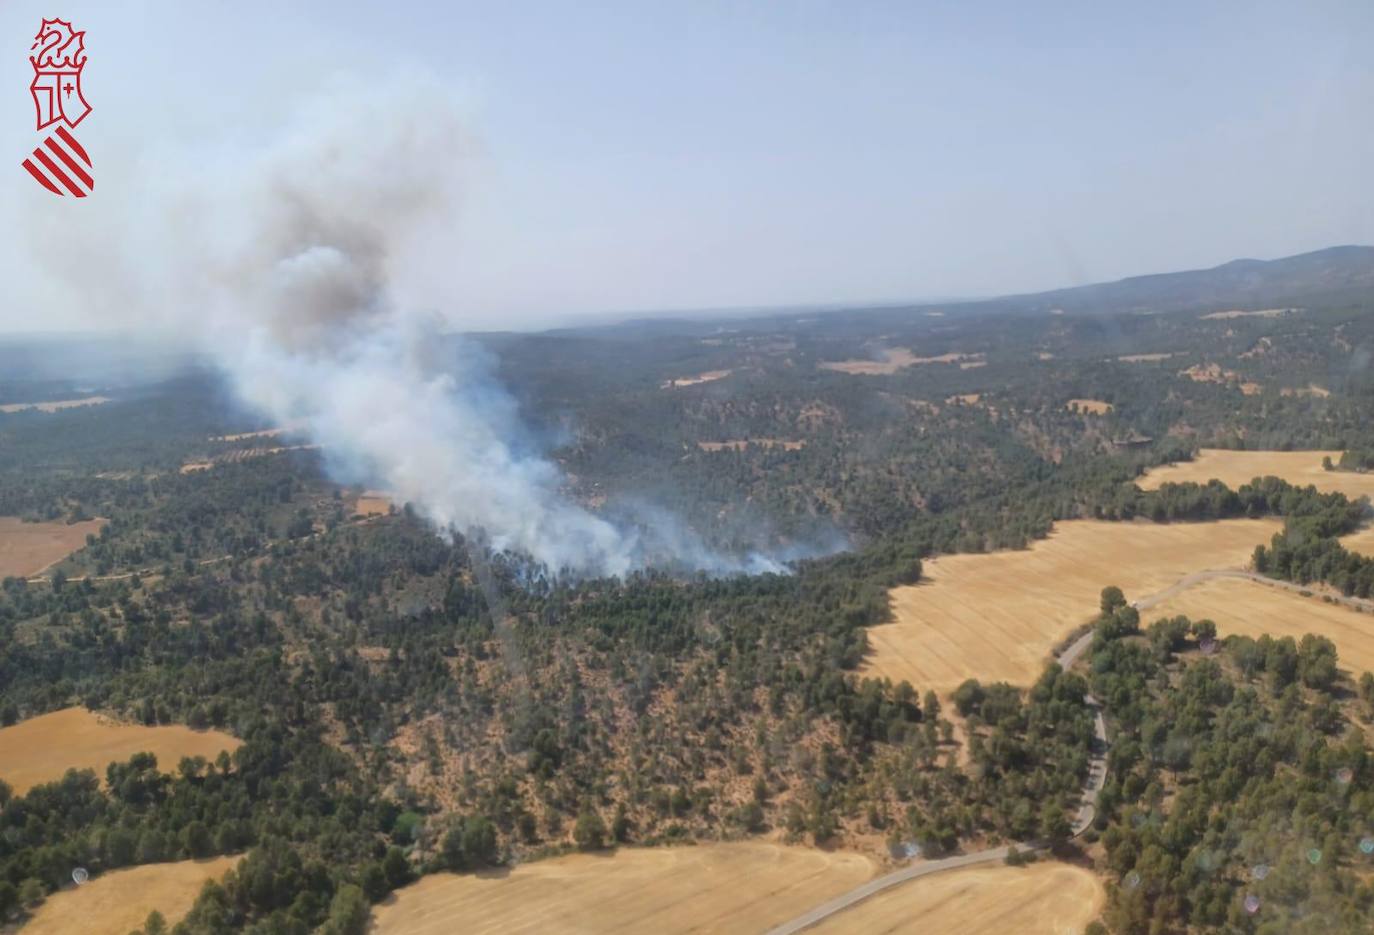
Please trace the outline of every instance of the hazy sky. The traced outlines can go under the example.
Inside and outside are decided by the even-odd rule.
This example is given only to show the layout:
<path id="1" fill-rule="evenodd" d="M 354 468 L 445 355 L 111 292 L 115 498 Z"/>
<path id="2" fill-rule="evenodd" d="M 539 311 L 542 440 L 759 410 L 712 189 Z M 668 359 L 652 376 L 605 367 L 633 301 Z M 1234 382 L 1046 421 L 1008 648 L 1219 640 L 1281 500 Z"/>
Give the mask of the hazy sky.
<path id="1" fill-rule="evenodd" d="M 569 316 L 664 309 L 884 300 L 1031 290 L 1374 240 L 1374 4 L 1369 0 L 1209 3 L 1022 3 L 705 2 L 412 4 L 320 3 L 102 3 L 8 0 L 0 6 L 0 143 L 0 203 L 8 216 L 0 237 L 0 275 L 11 288 L 0 313 L 3 331 L 118 324 L 139 320 L 139 309 L 100 314 L 54 299 L 45 277 L 66 274 L 60 234 L 98 218 L 115 251 L 121 227 L 150 223 L 122 192 L 169 151 L 183 152 L 211 184 L 218 156 L 251 149 L 283 132 L 284 113 L 341 77 L 365 81 L 402 71 L 433 75 L 460 100 L 471 141 L 463 147 L 463 204 L 451 229 L 428 245 L 425 272 L 397 290 L 472 327 L 544 326 Z M 95 110 L 77 132 L 95 159 L 97 189 L 87 204 L 48 196 L 18 166 L 35 142 L 27 49 L 41 17 L 58 13 L 88 30 L 86 93 Z M 427 166 L 402 164 L 378 170 L 424 174 Z"/>

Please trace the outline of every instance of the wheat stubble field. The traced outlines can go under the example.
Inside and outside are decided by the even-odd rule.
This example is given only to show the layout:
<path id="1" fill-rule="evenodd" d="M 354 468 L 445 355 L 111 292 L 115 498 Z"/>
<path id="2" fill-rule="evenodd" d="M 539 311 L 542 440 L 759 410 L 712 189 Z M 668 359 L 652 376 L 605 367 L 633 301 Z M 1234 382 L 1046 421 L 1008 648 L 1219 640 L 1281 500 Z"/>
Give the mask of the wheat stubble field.
<path id="1" fill-rule="evenodd" d="M 1322 463 L 1324 456 L 1338 462 L 1342 451 L 1239 451 L 1220 449 L 1202 449 L 1193 461 L 1177 463 L 1152 469 L 1136 482 L 1144 490 L 1156 489 L 1165 482 L 1193 482 L 1204 484 L 1216 477 L 1234 490 L 1260 476 L 1274 475 L 1299 486 L 1312 485 L 1323 491 L 1344 493 L 1352 499 L 1364 496 L 1374 497 L 1374 474 L 1323 470 Z"/>
<path id="2" fill-rule="evenodd" d="M 754 842 L 666 848 L 622 849 L 611 855 L 576 854 L 518 866 L 507 873 L 476 875 L 433 874 L 402 890 L 374 911 L 373 935 L 447 935 L 458 927 L 468 935 L 494 933 L 595 932 L 602 933 L 759 933 L 870 879 L 877 869 L 873 861 L 862 855 Z"/>
<path id="3" fill-rule="evenodd" d="M 1046 861 L 1019 868 L 998 865 L 960 869 L 919 879 L 874 896 L 855 907 L 831 917 L 809 931 L 818 935 L 838 935 L 859 932 L 871 935 L 954 933 L 961 935 L 1077 935 L 1100 913 L 1105 897 L 1102 883 L 1088 870 L 1061 863 Z"/>
<path id="4" fill-rule="evenodd" d="M 67 769 L 91 768 L 103 782 L 106 768 L 111 762 L 122 761 L 139 752 L 151 752 L 157 757 L 159 768 L 165 772 L 174 771 L 181 757 L 199 755 L 213 761 L 222 750 L 234 751 L 243 742 L 228 734 L 216 731 L 198 731 L 179 725 L 149 727 L 117 723 L 79 707 L 72 707 L 25 720 L 0 730 L 0 777 L 20 796 L 35 785 L 60 779 Z"/>
<path id="5" fill-rule="evenodd" d="M 169 927 L 176 924 L 190 909 L 206 880 L 219 879 L 239 861 L 240 857 L 220 857 L 207 860 L 152 864 L 106 873 L 82 885 L 51 894 L 22 929 L 24 935 L 128 935 L 132 931 L 140 931 L 150 912 L 156 910 L 163 915 Z"/>
<path id="6" fill-rule="evenodd" d="M 1374 671 L 1374 617 L 1338 604 L 1329 604 L 1316 597 L 1308 597 L 1251 580 L 1227 578 L 1202 581 L 1142 612 L 1142 624 L 1166 617 L 1185 615 L 1192 619 L 1211 619 L 1217 624 L 1219 636 L 1240 635 L 1256 637 L 1266 634 L 1276 638 L 1290 636 L 1299 641 L 1304 634 L 1311 633 L 1327 637 L 1337 646 L 1340 667 L 1357 677 L 1364 671 Z"/>
<path id="7" fill-rule="evenodd" d="M 35 575 L 85 546 L 87 535 L 97 534 L 106 521 L 99 519 L 69 524 L 62 522 L 27 523 L 16 517 L 0 517 L 0 579 L 7 577 L 25 577 Z"/>
<path id="8" fill-rule="evenodd" d="M 922 582 L 889 591 L 894 622 L 868 629 L 870 649 L 863 674 L 910 681 L 917 689 L 949 692 L 967 678 L 1027 685 L 1037 679 L 1055 644 L 1097 612 L 1101 589 L 1110 583 L 1120 586 L 1131 601 L 1167 588 L 1188 574 L 1201 570 L 1246 566 L 1256 544 L 1265 543 L 1283 527 L 1278 519 L 1244 519 L 1202 523 L 1159 524 L 1078 520 L 1058 523 L 1049 537 L 1024 550 L 941 556 L 925 563 Z"/>

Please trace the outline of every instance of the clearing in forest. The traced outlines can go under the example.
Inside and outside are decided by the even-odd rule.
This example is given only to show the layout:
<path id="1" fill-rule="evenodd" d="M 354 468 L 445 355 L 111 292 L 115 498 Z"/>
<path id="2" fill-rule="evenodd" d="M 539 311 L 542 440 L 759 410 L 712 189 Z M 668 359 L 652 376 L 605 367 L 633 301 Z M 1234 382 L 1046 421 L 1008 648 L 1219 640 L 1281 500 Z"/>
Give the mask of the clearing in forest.
<path id="1" fill-rule="evenodd" d="M 749 439 L 736 439 L 721 441 L 697 441 L 697 447 L 704 451 L 715 452 L 723 450 L 743 451 L 752 446 L 768 448 L 780 448 L 787 451 L 794 451 L 802 449 L 806 444 L 805 440 L 796 440 L 769 438 L 751 438 Z"/>
<path id="2" fill-rule="evenodd" d="M 1126 362 L 1130 363 L 1139 362 L 1156 362 L 1168 359 L 1175 355 L 1171 352 L 1157 352 L 1153 353 L 1147 353 L 1118 356 L 1116 359 L 1121 362 Z"/>
<path id="3" fill-rule="evenodd" d="M 518 866 L 508 872 L 471 875 L 435 874 L 403 889 L 375 910 L 373 935 L 449 935 L 458 919 L 465 933 L 623 932 L 638 933 L 762 932 L 872 878 L 877 865 L 866 856 L 757 842 L 662 848 L 623 848 L 613 853 L 570 855 Z"/>
<path id="4" fill-rule="evenodd" d="M 732 374 L 733 370 L 726 369 L 724 370 L 708 371 L 692 376 L 671 379 L 663 382 L 660 388 L 676 388 L 690 386 L 722 379 Z"/>
<path id="5" fill-rule="evenodd" d="M 1193 482 L 1204 484 L 1215 477 L 1234 490 L 1258 477 L 1273 475 L 1299 486 L 1313 485 L 1323 492 L 1340 492 L 1353 499 L 1362 496 L 1374 496 L 1374 473 L 1324 470 L 1322 464 L 1324 456 L 1338 464 L 1342 452 L 1314 450 L 1302 451 L 1241 451 L 1222 449 L 1202 449 L 1194 460 L 1153 468 L 1136 482 L 1144 490 L 1156 489 L 1165 482 Z"/>
<path id="6" fill-rule="evenodd" d="M 889 591 L 894 622 L 868 629 L 869 654 L 863 674 L 908 681 L 920 691 L 949 692 L 967 678 L 1026 685 L 1038 678 L 1053 648 L 1073 630 L 1096 615 L 1103 586 L 1118 584 L 1130 600 L 1146 597 L 1199 570 L 1247 566 L 1256 544 L 1267 543 L 1283 524 L 1275 518 L 1165 524 L 1076 520 L 1058 523 L 1048 538 L 1033 542 L 1029 549 L 979 554 L 945 555 L 925 562 L 921 582 Z"/>
<path id="7" fill-rule="evenodd" d="M 937 356 L 917 357 L 907 348 L 891 348 L 882 350 L 877 359 L 820 362 L 818 366 L 823 369 L 847 373 L 853 375 L 890 375 L 903 368 L 917 365 L 958 363 L 962 369 L 983 366 L 986 362 L 981 353 L 969 354 L 958 352 L 950 352 Z"/>
<path id="8" fill-rule="evenodd" d="M 1058 935 L 1081 932 L 1101 912 L 1105 895 L 1101 881 L 1089 870 L 1058 862 L 1040 861 L 1020 868 L 1000 865 L 975 867 L 934 874 L 880 893 L 856 906 L 830 917 L 808 931 L 821 935 L 839 935 L 852 932 L 877 933 L 958 933 L 962 935 Z"/>
<path id="9" fill-rule="evenodd" d="M 100 405 L 110 401 L 109 397 L 99 396 L 91 396 L 77 399 L 31 403 L 16 403 L 0 404 L 0 413 L 9 414 L 29 410 L 35 410 L 46 413 L 51 413 L 66 409 Z"/>
<path id="10" fill-rule="evenodd" d="M 1275 638 L 1290 636 L 1299 641 L 1307 632 L 1326 637 L 1336 644 L 1339 666 L 1357 677 L 1364 671 L 1374 671 L 1374 619 L 1354 609 L 1251 580 L 1235 578 L 1213 578 L 1196 584 L 1141 612 L 1142 627 L 1160 618 L 1184 615 L 1194 620 L 1211 619 L 1217 624 L 1219 636 L 1242 635 L 1257 638 L 1265 633 Z"/>
<path id="11" fill-rule="evenodd" d="M 77 706 L 28 719 L 0 730 L 0 777 L 13 787 L 15 794 L 22 794 L 36 785 L 61 779 L 68 769 L 93 769 L 103 783 L 107 765 L 117 761 L 125 761 L 135 753 L 150 752 L 157 757 L 159 769 L 164 772 L 173 772 L 182 756 L 202 756 L 212 761 L 224 750 L 233 751 L 243 743 L 239 739 L 219 731 L 197 731 L 181 725 L 148 727 L 120 723 Z"/>
<path id="12" fill-rule="evenodd" d="M 151 864 L 104 873 L 81 886 L 72 886 L 49 896 L 22 930 L 25 935 L 128 935 L 132 931 L 141 931 L 149 914 L 155 910 L 162 914 L 170 929 L 190 910 L 205 881 L 220 878 L 239 861 L 240 857 L 220 857 L 211 859 Z"/>
<path id="13" fill-rule="evenodd" d="M 389 514 L 392 507 L 393 501 L 385 492 L 375 491 L 365 491 L 356 498 L 352 514 L 366 517 Z"/>
<path id="14" fill-rule="evenodd" d="M 27 577 L 36 575 L 85 546 L 87 535 L 98 534 L 106 519 L 96 519 L 70 524 L 63 522 L 28 523 L 17 517 L 0 517 L 0 579 L 7 577 Z"/>
<path id="15" fill-rule="evenodd" d="M 1222 320 L 1246 317 L 1275 318 L 1301 311 L 1301 309 L 1291 308 L 1282 308 L 1251 311 L 1241 310 L 1231 310 L 1212 312 L 1201 316 L 1201 320 Z"/>
<path id="16" fill-rule="evenodd" d="M 1083 398 L 1075 398 L 1068 401 L 1065 408 L 1072 412 L 1099 415 L 1105 415 L 1114 409 L 1113 405 L 1105 401 Z"/>

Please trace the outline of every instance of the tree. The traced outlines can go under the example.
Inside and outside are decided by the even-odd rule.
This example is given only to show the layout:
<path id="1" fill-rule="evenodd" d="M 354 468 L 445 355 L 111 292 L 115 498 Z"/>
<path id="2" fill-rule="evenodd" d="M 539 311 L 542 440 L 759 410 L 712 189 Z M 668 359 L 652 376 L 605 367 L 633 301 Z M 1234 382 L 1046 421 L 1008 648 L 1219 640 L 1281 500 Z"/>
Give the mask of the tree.
<path id="1" fill-rule="evenodd" d="M 202 821 L 196 820 L 189 823 L 182 831 L 182 842 L 187 852 L 194 858 L 202 858 L 208 856 L 214 852 L 214 843 L 208 827 Z"/>
<path id="2" fill-rule="evenodd" d="M 592 810 L 585 810 L 579 815 L 574 828 L 574 840 L 579 848 L 584 851 L 597 850 L 605 846 L 606 830 L 604 823 L 599 814 Z"/>
<path id="3" fill-rule="evenodd" d="M 6 880 L 0 880 L 0 925 L 4 922 L 20 904 L 19 894 L 13 884 Z"/>
<path id="4" fill-rule="evenodd" d="M 144 924 L 143 929 L 144 935 L 166 935 L 168 930 L 166 921 L 163 915 L 157 910 L 152 910 L 149 914 Z"/>
<path id="5" fill-rule="evenodd" d="M 1043 806 L 1040 817 L 1040 837 L 1052 847 L 1058 847 L 1070 839 L 1072 829 L 1062 807 L 1055 801 L 1049 800 Z"/>
<path id="6" fill-rule="evenodd" d="M 367 864 L 362 873 L 360 883 L 363 890 L 370 902 L 375 903 L 379 902 L 389 894 L 392 888 L 388 882 L 386 874 L 381 864 L 375 861 Z"/>
<path id="7" fill-rule="evenodd" d="M 365 932 L 369 920 L 370 910 L 367 898 L 359 886 L 352 884 L 344 884 L 336 891 L 330 905 L 328 920 L 324 929 L 325 935 L 361 935 Z"/>
<path id="8" fill-rule="evenodd" d="M 1102 614 L 1107 615 L 1126 605 L 1126 599 L 1121 589 L 1113 584 L 1103 588 L 1100 595 L 1100 607 Z"/>
<path id="9" fill-rule="evenodd" d="M 410 882 L 412 875 L 411 867 L 404 853 L 398 847 L 389 847 L 382 862 L 382 868 L 388 883 L 391 889 L 399 888 Z"/>
<path id="10" fill-rule="evenodd" d="M 985 697 L 985 693 L 980 683 L 975 679 L 968 679 L 958 686 L 951 697 L 956 709 L 960 715 L 966 717 L 975 712 L 980 708 Z"/>

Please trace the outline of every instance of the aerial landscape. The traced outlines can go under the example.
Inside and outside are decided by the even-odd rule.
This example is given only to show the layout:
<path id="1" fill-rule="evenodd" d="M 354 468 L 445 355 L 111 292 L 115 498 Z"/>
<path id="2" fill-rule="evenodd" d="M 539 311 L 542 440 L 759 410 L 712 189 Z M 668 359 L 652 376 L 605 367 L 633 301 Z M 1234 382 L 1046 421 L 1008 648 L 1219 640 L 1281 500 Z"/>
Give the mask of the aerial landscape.
<path id="1" fill-rule="evenodd" d="M 957 933 L 961 935 L 1318 935 L 1374 931 L 1374 249 L 1365 111 L 1374 76 L 1353 49 L 1374 33 L 1374 12 L 1340 0 L 1256 14 L 1246 49 L 1218 53 L 1229 19 L 1169 8 L 1163 25 L 1006 7 L 996 28 L 968 14 L 802 4 L 746 9 L 448 10 L 417 4 L 399 21 L 351 6 L 245 10 L 155 2 L 126 14 L 73 10 L 75 26 L 25 2 L 0 13 L 7 34 L 82 50 L 59 73 L 85 79 L 89 113 L 77 118 L 101 185 L 67 198 L 29 165 L 10 173 L 0 345 L 0 935 L 447 935 L 451 933 Z M 140 42 L 217 35 L 156 120 L 130 103 L 165 63 Z M 22 125 L 0 131 L 23 154 L 44 107 L 42 55 L 21 63 Z M 1237 63 L 1295 44 L 1292 73 L 1241 73 Z M 1254 165 L 1200 155 L 1255 133 Z M 987 75 L 956 53 L 971 48 L 1007 56 Z M 928 97 L 945 68 L 964 77 L 947 102 Z M 1321 127 L 1338 159 L 1288 137 Z M 252 40 L 263 74 L 240 75 L 240 46 Z M 987 117 L 994 144 L 970 132 L 966 106 Z M 1028 36 L 1072 56 L 1050 64 Z"/>

